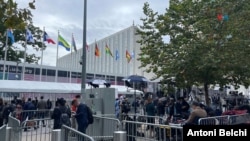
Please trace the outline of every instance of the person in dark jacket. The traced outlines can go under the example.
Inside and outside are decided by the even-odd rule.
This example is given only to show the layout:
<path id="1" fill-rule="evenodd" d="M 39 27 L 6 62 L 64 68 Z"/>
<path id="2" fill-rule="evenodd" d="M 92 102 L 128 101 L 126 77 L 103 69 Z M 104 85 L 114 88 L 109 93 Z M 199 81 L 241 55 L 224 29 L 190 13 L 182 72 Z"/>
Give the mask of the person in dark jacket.
<path id="1" fill-rule="evenodd" d="M 0 127 L 3 125 L 4 121 L 4 113 L 3 115 L 4 111 L 4 106 L 5 108 L 4 103 L 4 102 L 2 98 L 0 98 Z"/>
<path id="2" fill-rule="evenodd" d="M 28 100 L 24 105 L 23 111 L 24 110 L 25 111 L 23 116 L 25 117 L 25 118 L 21 120 L 26 120 L 26 119 L 30 120 L 34 119 L 36 107 L 35 106 L 32 102 L 32 99 L 30 98 L 28 98 Z M 32 127 L 29 125 L 27 125 L 29 123 L 26 123 L 26 127 L 25 126 L 24 131 L 27 131 L 27 127 L 28 128 Z M 38 127 L 34 126 L 34 130 L 35 129 Z"/>
<path id="3" fill-rule="evenodd" d="M 79 102 L 79 100 L 75 99 L 72 101 L 72 105 L 76 106 L 77 108 L 76 112 L 74 116 L 76 118 L 78 126 L 78 131 L 85 134 L 86 132 L 86 130 L 88 126 L 88 119 L 87 110 L 87 106 L 84 104 Z"/>
<path id="4" fill-rule="evenodd" d="M 187 119 L 190 113 L 189 110 L 190 106 L 185 100 L 183 97 L 179 97 L 178 100 L 177 104 L 178 106 L 176 108 L 178 112 L 181 112 L 177 114 L 180 114 L 182 115 L 182 118 Z"/>
<path id="5" fill-rule="evenodd" d="M 155 110 L 156 112 L 154 104 L 152 100 L 152 98 L 148 98 L 148 100 L 146 102 L 146 112 L 148 117 L 147 120 L 148 123 L 153 124 L 155 123 L 155 120 L 153 116 L 155 116 Z M 154 127 L 152 126 L 148 126 L 148 129 L 150 129 L 150 136 L 153 137 L 153 136 L 154 130 L 153 132 Z"/>
<path id="6" fill-rule="evenodd" d="M 66 106 L 66 102 L 63 98 L 59 98 L 57 102 L 58 102 L 58 106 L 54 108 L 51 118 L 54 119 L 54 124 L 53 129 L 61 129 L 61 127 L 62 125 L 60 120 L 61 116 L 61 115 L 63 112 L 64 111 L 69 115 L 67 116 L 71 117 L 71 110 Z"/>

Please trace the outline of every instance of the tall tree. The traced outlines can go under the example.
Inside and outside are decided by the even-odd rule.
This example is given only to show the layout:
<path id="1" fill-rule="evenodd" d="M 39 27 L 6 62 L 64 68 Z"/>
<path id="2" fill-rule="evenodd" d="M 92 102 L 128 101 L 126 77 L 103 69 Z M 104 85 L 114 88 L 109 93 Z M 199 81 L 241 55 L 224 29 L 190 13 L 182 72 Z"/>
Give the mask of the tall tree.
<path id="1" fill-rule="evenodd" d="M 149 64 L 148 71 L 153 72 L 159 77 L 166 76 L 162 78 L 172 77 L 176 77 L 176 85 L 181 88 L 190 85 L 199 85 L 203 84 L 205 92 L 206 102 L 209 105 L 208 96 L 208 88 L 210 84 L 219 84 L 223 86 L 227 84 L 231 84 L 235 85 L 242 84 L 246 86 L 249 86 L 250 70 L 250 63 L 248 60 L 250 59 L 249 34 L 249 16 L 250 1 L 244 0 L 240 1 L 230 0 L 174 0 L 170 0 L 170 5 L 164 14 L 159 15 L 155 14 L 153 15 L 148 13 L 147 11 L 154 13 L 147 3 L 144 6 L 143 10 L 146 18 L 142 19 L 143 23 L 138 32 L 142 37 L 138 42 L 142 44 L 142 53 L 139 59 L 142 63 L 143 68 Z M 152 28 L 155 32 L 149 35 L 153 38 L 161 39 L 158 37 L 166 36 L 170 36 L 170 42 L 162 44 L 162 41 L 148 40 L 145 35 L 149 32 L 148 28 Z M 155 54 L 158 54 L 158 58 L 154 60 Z"/>
<path id="2" fill-rule="evenodd" d="M 6 37 L 6 30 L 10 28 L 13 30 L 13 34 L 15 38 L 15 44 L 11 44 L 10 40 L 9 39 L 8 46 L 9 46 L 7 56 L 7 60 L 10 61 L 20 61 L 20 58 L 24 58 L 24 51 L 19 52 L 17 49 L 20 46 L 24 48 L 26 47 L 26 28 L 30 28 L 28 29 L 32 32 L 34 39 L 35 43 L 27 43 L 28 46 L 32 46 L 35 50 L 38 50 L 44 46 L 42 40 L 42 30 L 37 27 L 34 26 L 32 20 L 32 15 L 33 17 L 31 10 L 35 10 L 35 0 L 29 2 L 26 8 L 19 8 L 17 3 L 12 0 L 0 0 L 0 19 L 2 19 L 0 22 L 0 34 L 1 32 L 0 41 L 1 45 L 0 52 L 0 58 L 3 59 L 4 57 L 4 50 L 6 46 L 6 41 L 5 43 Z M 40 58 L 41 57 L 37 57 L 35 54 L 26 54 L 26 62 L 31 63 L 37 63 Z M 24 50 L 26 49 L 21 49 Z"/>

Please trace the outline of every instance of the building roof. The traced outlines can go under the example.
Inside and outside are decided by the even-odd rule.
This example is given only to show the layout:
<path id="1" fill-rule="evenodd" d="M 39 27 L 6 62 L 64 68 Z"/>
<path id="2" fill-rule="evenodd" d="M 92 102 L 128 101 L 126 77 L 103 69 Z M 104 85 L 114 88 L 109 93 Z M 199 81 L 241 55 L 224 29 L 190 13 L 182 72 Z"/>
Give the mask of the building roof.
<path id="1" fill-rule="evenodd" d="M 81 93 L 81 84 L 71 83 L 63 83 L 47 82 L 31 81 L 13 80 L 0 80 L 0 92 L 17 92 L 21 93 L 21 92 L 25 93 L 29 92 L 36 93 L 62 93 L 60 94 L 67 93 Z M 129 93 L 133 93 L 134 91 L 133 89 L 129 88 L 129 89 L 125 86 L 111 85 L 111 88 L 116 88 L 120 94 Z M 86 85 L 86 89 L 90 89 L 92 87 L 87 84 Z M 137 95 L 138 93 L 140 94 L 143 92 L 136 90 Z M 100 88 L 103 88 L 105 86 L 100 86 Z"/>

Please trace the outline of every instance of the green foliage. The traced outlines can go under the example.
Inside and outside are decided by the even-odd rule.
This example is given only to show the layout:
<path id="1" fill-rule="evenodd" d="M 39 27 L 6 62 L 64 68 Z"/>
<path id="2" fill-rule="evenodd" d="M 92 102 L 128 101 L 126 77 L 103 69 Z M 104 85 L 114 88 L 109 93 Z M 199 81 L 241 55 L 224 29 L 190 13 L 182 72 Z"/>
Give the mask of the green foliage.
<path id="1" fill-rule="evenodd" d="M 164 14 L 157 14 L 150 8 L 148 3 L 144 4 L 143 11 L 146 17 L 142 19 L 143 25 L 139 28 L 138 33 L 142 38 L 138 41 L 142 46 L 141 48 L 142 52 L 139 59 L 142 63 L 142 67 L 146 67 L 148 72 L 154 72 L 158 77 L 162 77 L 165 79 L 172 77 L 176 77 L 176 85 L 181 88 L 188 86 L 204 84 L 204 88 L 211 84 L 219 84 L 223 86 L 227 84 L 231 84 L 236 85 L 241 84 L 248 86 L 250 82 L 249 80 L 250 76 L 250 49 L 249 43 L 250 29 L 250 19 L 249 15 L 250 1 L 244 0 L 239 1 L 231 0 L 218 0 L 214 1 L 210 0 L 170 0 L 170 6 Z M 166 36 L 166 35 L 170 37 L 170 42 L 165 44 L 162 40 L 162 36 Z M 216 17 L 220 15 L 229 17 L 221 20 Z"/>
<path id="2" fill-rule="evenodd" d="M 13 45 L 11 44 L 9 39 L 8 45 L 9 47 L 7 55 L 7 60 L 10 61 L 20 61 L 20 58 L 24 58 L 24 52 L 19 53 L 21 52 L 16 51 L 17 46 L 22 46 L 24 49 L 25 47 L 26 26 L 31 31 L 33 36 L 35 40 L 35 43 L 27 43 L 28 46 L 32 46 L 35 50 L 39 51 L 42 47 L 46 48 L 45 44 L 43 44 L 42 39 L 42 30 L 37 27 L 34 26 L 32 20 L 32 16 L 31 10 L 35 10 L 35 0 L 29 2 L 26 8 L 19 8 L 17 3 L 12 0 L 0 0 L 0 34 L 1 32 L 0 41 L 0 58 L 3 59 L 4 57 L 4 48 L 6 45 L 6 30 L 9 28 L 13 29 L 13 34 L 15 38 L 15 44 Z M 36 57 L 35 54 L 26 54 L 26 62 L 31 63 L 37 63 L 40 58 L 41 57 Z"/>

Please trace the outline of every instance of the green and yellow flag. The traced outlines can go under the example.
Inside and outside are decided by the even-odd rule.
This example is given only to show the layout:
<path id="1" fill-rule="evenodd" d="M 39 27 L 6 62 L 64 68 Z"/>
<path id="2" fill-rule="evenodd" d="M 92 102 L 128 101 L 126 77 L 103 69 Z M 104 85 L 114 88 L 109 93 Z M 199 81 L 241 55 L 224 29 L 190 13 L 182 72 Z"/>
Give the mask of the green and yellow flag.
<path id="1" fill-rule="evenodd" d="M 105 50 L 106 50 L 106 54 L 108 54 L 113 57 L 113 55 L 110 49 L 106 43 Z"/>

